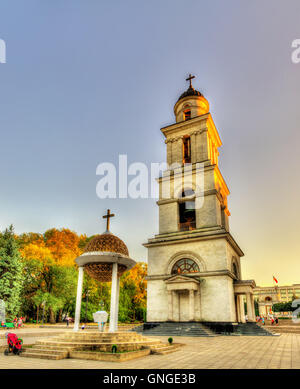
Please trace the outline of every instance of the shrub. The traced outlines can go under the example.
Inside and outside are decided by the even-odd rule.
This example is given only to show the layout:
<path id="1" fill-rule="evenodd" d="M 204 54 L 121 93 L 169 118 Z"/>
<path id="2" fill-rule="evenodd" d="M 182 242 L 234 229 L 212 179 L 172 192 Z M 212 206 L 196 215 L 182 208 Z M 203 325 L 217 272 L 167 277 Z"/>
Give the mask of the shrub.
<path id="1" fill-rule="evenodd" d="M 117 351 L 117 347 L 118 346 L 114 345 L 112 347 L 112 353 L 116 353 Z"/>
<path id="2" fill-rule="evenodd" d="M 173 339 L 174 338 L 170 337 L 168 339 L 169 344 L 171 345 L 173 343 Z"/>

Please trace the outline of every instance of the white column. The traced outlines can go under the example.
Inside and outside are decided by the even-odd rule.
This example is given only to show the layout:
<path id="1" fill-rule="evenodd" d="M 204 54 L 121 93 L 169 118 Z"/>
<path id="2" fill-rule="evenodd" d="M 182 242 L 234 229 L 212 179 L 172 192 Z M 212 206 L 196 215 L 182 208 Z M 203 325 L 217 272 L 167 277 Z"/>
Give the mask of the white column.
<path id="1" fill-rule="evenodd" d="M 192 290 L 189 290 L 189 319 L 190 321 L 194 321 L 195 306 L 194 299 L 194 290 L 190 289 Z"/>
<path id="2" fill-rule="evenodd" d="M 115 322 L 115 332 L 119 331 L 118 330 L 118 321 L 119 305 L 119 291 L 120 283 L 120 279 L 117 275 L 117 287 L 116 300 L 115 305 L 116 305 Z"/>
<path id="3" fill-rule="evenodd" d="M 167 291 L 168 295 L 168 316 L 167 320 L 170 321 L 174 320 L 173 319 L 173 291 L 169 290 Z"/>
<path id="4" fill-rule="evenodd" d="M 118 271 L 118 265 L 117 263 L 113 263 L 112 268 L 112 275 L 111 294 L 110 313 L 109 332 L 115 332 L 115 325 L 117 318 L 117 308 L 118 280 L 117 269 Z"/>
<path id="5" fill-rule="evenodd" d="M 245 323 L 245 316 L 244 301 L 244 296 L 242 295 L 240 295 L 240 310 L 241 322 L 244 323 Z"/>
<path id="6" fill-rule="evenodd" d="M 81 265 L 78 269 L 78 277 L 77 292 L 76 303 L 75 316 L 74 331 L 78 331 L 79 329 L 80 320 L 81 306 L 82 294 L 82 290 L 83 280 L 84 270 L 82 266 Z"/>
<path id="7" fill-rule="evenodd" d="M 252 294 L 250 295 L 251 299 L 251 304 L 253 316 L 253 320 L 256 322 L 255 306 L 254 301 L 254 295 Z"/>
<path id="8" fill-rule="evenodd" d="M 237 322 L 241 322 L 241 318 L 240 305 L 240 301 L 241 295 L 236 295 L 235 301 L 236 305 L 236 313 L 237 315 L 236 320 Z"/>
<path id="9" fill-rule="evenodd" d="M 178 315 L 177 313 L 177 320 L 179 323 L 180 319 L 180 296 L 179 292 L 176 292 L 176 303 Z"/>
<path id="10" fill-rule="evenodd" d="M 252 307 L 252 304 L 251 297 L 250 293 L 246 293 L 247 307 L 247 309 L 248 321 L 252 322 L 255 321 L 254 315 Z"/>

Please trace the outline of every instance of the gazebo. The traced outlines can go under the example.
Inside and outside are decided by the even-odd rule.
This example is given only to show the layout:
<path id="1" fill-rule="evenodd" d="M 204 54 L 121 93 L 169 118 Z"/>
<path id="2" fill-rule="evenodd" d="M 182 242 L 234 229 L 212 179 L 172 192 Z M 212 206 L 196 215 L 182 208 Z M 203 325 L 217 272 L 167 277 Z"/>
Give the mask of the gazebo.
<path id="1" fill-rule="evenodd" d="M 93 278 L 101 282 L 111 282 L 111 300 L 110 309 L 109 332 L 116 332 L 118 328 L 119 289 L 119 280 L 121 275 L 126 271 L 132 268 L 137 263 L 129 257 L 129 253 L 126 245 L 121 239 L 111 233 L 109 229 L 110 223 L 110 218 L 114 216 L 108 208 L 107 214 L 103 216 L 107 221 L 106 231 L 100 235 L 96 235 L 86 246 L 82 255 L 76 258 L 75 262 L 78 264 L 78 279 L 76 305 L 75 315 L 74 332 L 79 330 L 81 308 L 82 292 L 83 278 L 84 270 Z"/>

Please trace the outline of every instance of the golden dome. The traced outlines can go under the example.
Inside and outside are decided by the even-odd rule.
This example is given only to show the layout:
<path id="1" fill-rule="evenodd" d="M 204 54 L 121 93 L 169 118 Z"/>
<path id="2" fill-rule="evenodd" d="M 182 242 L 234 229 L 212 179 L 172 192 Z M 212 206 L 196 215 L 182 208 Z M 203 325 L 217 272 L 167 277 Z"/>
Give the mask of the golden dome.
<path id="1" fill-rule="evenodd" d="M 114 235 L 110 233 L 103 233 L 103 234 L 95 236 L 86 246 L 84 250 L 85 253 L 90 252 L 100 251 L 103 252 L 113 252 L 125 255 L 125 256 L 129 256 L 129 254 L 128 249 L 126 245 L 121 239 Z"/>

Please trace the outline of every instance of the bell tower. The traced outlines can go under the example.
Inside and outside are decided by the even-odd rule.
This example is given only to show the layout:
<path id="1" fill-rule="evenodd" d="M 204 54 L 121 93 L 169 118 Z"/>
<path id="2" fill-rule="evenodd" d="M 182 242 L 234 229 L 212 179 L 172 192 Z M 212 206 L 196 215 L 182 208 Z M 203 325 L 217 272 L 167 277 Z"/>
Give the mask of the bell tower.
<path id="1" fill-rule="evenodd" d="M 177 322 L 194 321 L 231 323 L 244 321 L 244 304 L 242 295 L 246 293 L 251 319 L 254 319 L 253 281 L 242 281 L 240 259 L 244 254 L 229 231 L 229 212 L 227 200 L 229 190 L 219 168 L 219 149 L 222 144 L 221 140 L 209 110 L 209 104 L 203 94 L 195 89 L 191 83 L 195 76 L 190 75 L 186 80 L 189 84 L 188 89 L 181 94 L 174 107 L 175 122 L 161 129 L 165 139 L 167 161 L 166 168 L 158 179 L 159 187 L 159 198 L 157 202 L 159 210 L 159 233 L 144 244 L 148 251 L 147 322 L 173 321 Z"/>
<path id="2" fill-rule="evenodd" d="M 161 129 L 164 136 L 167 150 L 167 160 L 168 168 L 159 180 L 160 190 L 160 198 L 158 202 L 159 210 L 159 233 L 163 234 L 204 229 L 229 231 L 229 224 L 228 219 L 230 215 L 227 203 L 227 198 L 229 191 L 218 167 L 219 148 L 222 144 L 218 133 L 209 110 L 209 103 L 201 93 L 193 88 L 191 80 L 195 77 L 190 75 L 187 79 L 190 83 L 189 87 L 179 98 L 174 107 L 175 123 Z M 170 187 L 166 188 L 169 179 Z"/>

